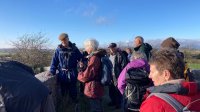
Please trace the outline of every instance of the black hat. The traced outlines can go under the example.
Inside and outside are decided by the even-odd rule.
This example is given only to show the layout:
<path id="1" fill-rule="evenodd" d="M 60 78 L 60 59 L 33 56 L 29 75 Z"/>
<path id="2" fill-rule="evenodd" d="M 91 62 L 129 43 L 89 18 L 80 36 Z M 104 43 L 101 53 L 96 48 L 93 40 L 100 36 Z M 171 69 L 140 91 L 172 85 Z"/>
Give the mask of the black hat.
<path id="1" fill-rule="evenodd" d="M 117 47 L 117 44 L 115 43 L 110 43 L 108 47 L 109 48 L 113 48 Z"/>

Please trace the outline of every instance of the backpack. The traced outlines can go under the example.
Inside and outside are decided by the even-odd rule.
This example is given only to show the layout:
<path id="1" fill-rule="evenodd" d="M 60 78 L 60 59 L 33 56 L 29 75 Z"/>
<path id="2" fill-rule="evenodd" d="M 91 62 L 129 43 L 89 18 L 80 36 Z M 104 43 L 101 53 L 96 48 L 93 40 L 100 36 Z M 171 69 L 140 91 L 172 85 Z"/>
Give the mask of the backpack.
<path id="1" fill-rule="evenodd" d="M 145 53 L 147 57 L 147 61 L 148 60 L 150 59 L 152 55 L 151 50 L 153 49 L 151 45 L 148 43 L 144 43 L 146 50 L 145 48 Z"/>
<path id="2" fill-rule="evenodd" d="M 126 85 L 125 94 L 125 108 L 129 110 L 138 111 L 138 109 L 139 109 L 142 102 L 143 96 L 146 92 L 146 88 L 149 87 L 150 83 L 150 81 L 148 77 L 148 73 L 146 72 L 144 68 L 132 68 L 128 70 L 125 77 L 126 83 L 127 87 Z"/>
<path id="3" fill-rule="evenodd" d="M 113 69 L 112 63 L 107 56 L 103 56 L 102 58 L 101 56 L 101 84 L 105 86 L 109 85 L 111 83 L 112 79 L 112 67 Z"/>
<path id="4" fill-rule="evenodd" d="M 191 102 L 185 106 L 184 106 L 178 101 L 174 98 L 169 95 L 170 94 L 162 93 L 152 93 L 146 98 L 150 98 L 149 97 L 154 95 L 155 96 L 160 98 L 166 102 L 173 107 L 176 111 L 177 112 L 191 112 L 193 111 L 189 110 L 189 107 L 193 104 L 197 102 L 200 102 L 200 99 L 195 99 L 195 101 Z"/>
<path id="5" fill-rule="evenodd" d="M 192 70 L 188 76 L 189 77 L 189 81 L 196 82 L 200 84 L 200 70 Z"/>

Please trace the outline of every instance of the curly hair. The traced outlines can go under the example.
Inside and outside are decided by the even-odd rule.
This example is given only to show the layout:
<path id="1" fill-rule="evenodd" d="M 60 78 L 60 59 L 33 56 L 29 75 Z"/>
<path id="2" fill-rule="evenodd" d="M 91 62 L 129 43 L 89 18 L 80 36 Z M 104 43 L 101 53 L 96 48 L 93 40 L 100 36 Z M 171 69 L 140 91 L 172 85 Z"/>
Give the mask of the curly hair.
<path id="1" fill-rule="evenodd" d="M 88 39 L 84 41 L 84 47 L 87 48 L 92 48 L 94 52 L 95 49 L 96 51 L 99 45 L 99 42 L 95 39 L 91 39 L 93 38 L 89 39 Z"/>
<path id="2" fill-rule="evenodd" d="M 177 79 L 184 78 L 184 70 L 185 64 L 183 58 L 182 59 L 176 50 L 167 49 L 169 50 L 164 49 L 162 50 L 158 51 L 153 54 L 149 62 L 151 64 L 155 65 L 157 69 L 160 73 L 164 71 L 165 70 L 169 70 L 169 71 L 171 74 L 172 78 Z"/>

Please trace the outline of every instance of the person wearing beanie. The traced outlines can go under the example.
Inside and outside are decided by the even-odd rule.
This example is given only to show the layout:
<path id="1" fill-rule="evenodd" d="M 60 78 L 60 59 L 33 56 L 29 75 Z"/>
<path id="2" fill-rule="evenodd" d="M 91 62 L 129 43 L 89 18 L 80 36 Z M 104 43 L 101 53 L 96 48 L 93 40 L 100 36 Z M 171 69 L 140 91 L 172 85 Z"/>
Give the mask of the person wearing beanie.
<path id="1" fill-rule="evenodd" d="M 66 33 L 61 33 L 58 37 L 59 41 L 60 39 L 61 44 L 58 45 L 57 49 L 56 49 L 51 62 L 50 73 L 49 71 L 48 75 L 57 75 L 59 85 L 61 89 L 61 94 L 63 97 L 67 95 L 69 92 L 69 95 L 73 102 L 77 103 L 77 89 L 76 85 L 78 72 L 77 69 L 78 60 L 79 62 L 82 58 L 82 55 L 78 48 L 76 47 L 75 43 L 70 42 L 69 39 L 68 34 Z M 58 73 L 56 72 L 58 69 Z"/>
<path id="2" fill-rule="evenodd" d="M 168 38 L 164 40 L 161 44 L 160 50 L 161 48 L 161 50 L 166 49 L 176 50 L 178 55 L 180 55 L 178 56 L 184 59 L 184 57 L 185 57 L 183 52 L 181 52 L 178 50 L 180 46 L 180 45 L 176 39 L 172 37 L 168 37 Z M 186 81 L 189 81 L 189 76 L 191 73 L 189 68 L 187 64 L 187 62 L 185 62 L 184 79 L 185 77 Z"/>
<path id="3" fill-rule="evenodd" d="M 161 49 L 176 49 L 177 50 L 178 49 L 180 45 L 177 41 L 178 40 L 176 40 L 172 37 L 170 37 L 166 39 L 161 43 Z"/>

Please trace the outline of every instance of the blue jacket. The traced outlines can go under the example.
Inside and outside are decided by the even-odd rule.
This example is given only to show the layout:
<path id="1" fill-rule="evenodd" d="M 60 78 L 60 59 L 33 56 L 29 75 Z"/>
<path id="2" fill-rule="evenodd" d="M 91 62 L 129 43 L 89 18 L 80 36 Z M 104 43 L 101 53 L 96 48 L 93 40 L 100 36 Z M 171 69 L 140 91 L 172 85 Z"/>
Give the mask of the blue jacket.
<path id="1" fill-rule="evenodd" d="M 82 57 L 82 55 L 79 50 L 75 45 L 70 42 L 69 41 L 69 46 L 70 47 L 66 48 L 61 45 L 58 45 L 58 48 L 56 50 L 52 59 L 50 71 L 51 71 L 51 73 L 55 75 L 56 74 L 56 70 L 58 70 L 59 71 L 58 76 L 58 77 L 62 79 L 65 78 L 66 78 L 66 74 L 71 73 L 72 73 L 74 78 L 76 79 L 78 73 L 77 72 L 77 63 Z M 67 72 L 64 70 L 68 70 L 69 72 Z"/>

